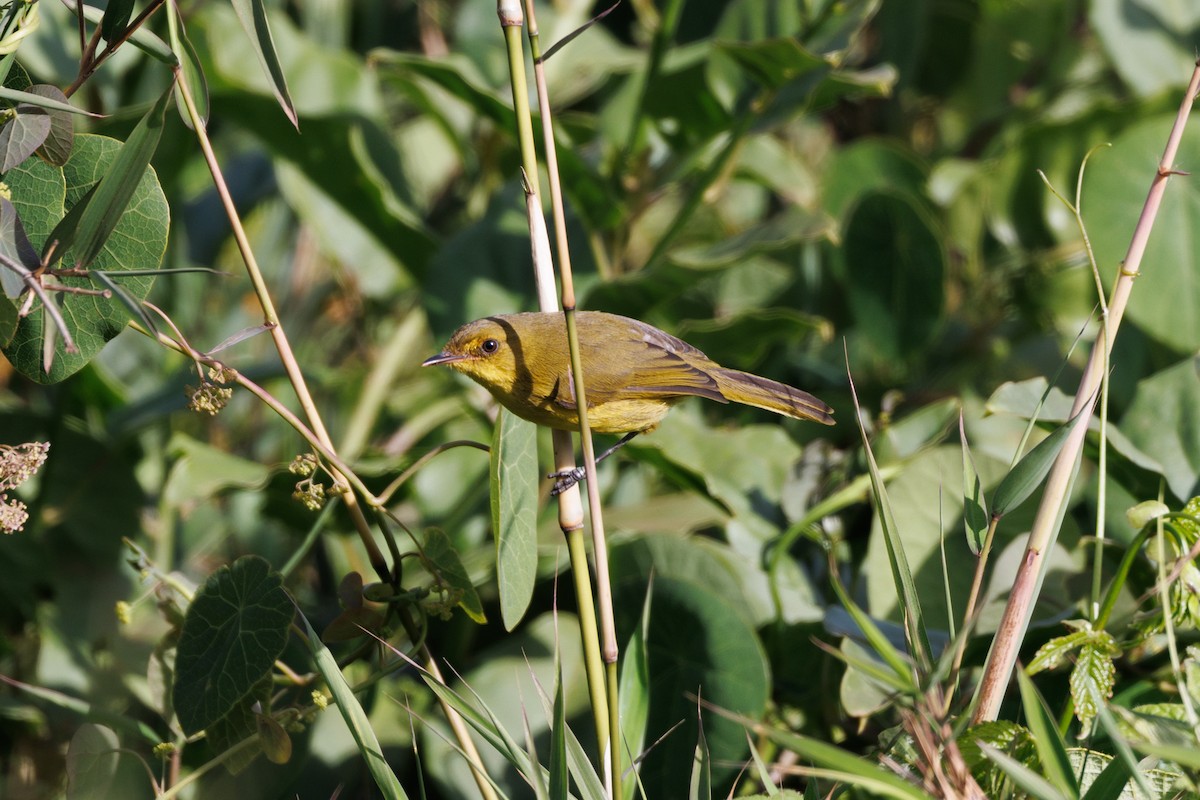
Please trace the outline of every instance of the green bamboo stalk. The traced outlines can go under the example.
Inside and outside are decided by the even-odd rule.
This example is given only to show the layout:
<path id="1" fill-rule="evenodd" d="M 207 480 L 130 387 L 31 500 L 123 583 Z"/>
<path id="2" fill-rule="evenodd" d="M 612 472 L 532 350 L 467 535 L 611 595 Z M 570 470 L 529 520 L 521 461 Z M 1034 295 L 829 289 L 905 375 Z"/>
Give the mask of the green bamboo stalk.
<path id="1" fill-rule="evenodd" d="M 595 565 L 597 602 L 607 685 L 602 693 L 598 683 L 593 691 L 597 704 L 593 707 L 602 759 L 607 763 L 606 784 L 610 797 L 620 800 L 622 793 L 618 684 L 617 665 L 619 653 L 616 637 L 607 546 L 595 461 L 595 451 L 587 416 L 585 381 L 575 320 L 576 302 L 562 191 L 548 90 L 533 0 L 525 0 L 525 5 L 541 122 L 558 256 L 563 308 L 565 315 L 584 461 Z M 584 647 L 595 650 L 596 642 L 594 633 Z M 594 681 L 593 669 L 589 669 L 589 687 Z M 605 726 L 607 735 L 599 736 Z"/>

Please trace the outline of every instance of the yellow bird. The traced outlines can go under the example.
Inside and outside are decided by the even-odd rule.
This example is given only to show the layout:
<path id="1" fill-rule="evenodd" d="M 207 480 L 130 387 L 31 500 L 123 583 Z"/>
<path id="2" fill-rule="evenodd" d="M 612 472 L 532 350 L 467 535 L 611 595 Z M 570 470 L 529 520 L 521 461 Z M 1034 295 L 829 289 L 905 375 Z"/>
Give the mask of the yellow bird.
<path id="1" fill-rule="evenodd" d="M 813 395 L 790 386 L 752 374 L 722 367 L 696 348 L 648 324 L 626 317 L 602 312 L 586 311 L 575 314 L 588 407 L 589 428 L 598 433 L 622 433 L 627 435 L 600 457 L 604 458 L 638 434 L 654 430 L 673 405 L 687 396 L 698 396 L 724 403 L 736 402 L 795 418 L 833 425 L 832 409 Z M 579 423 L 563 313 L 533 312 L 485 317 L 462 326 L 452 336 L 442 352 L 425 360 L 421 366 L 446 365 L 483 385 L 507 410 L 531 422 L 560 430 L 578 431 Z M 555 495 L 581 479 L 582 469 L 558 477 Z"/>

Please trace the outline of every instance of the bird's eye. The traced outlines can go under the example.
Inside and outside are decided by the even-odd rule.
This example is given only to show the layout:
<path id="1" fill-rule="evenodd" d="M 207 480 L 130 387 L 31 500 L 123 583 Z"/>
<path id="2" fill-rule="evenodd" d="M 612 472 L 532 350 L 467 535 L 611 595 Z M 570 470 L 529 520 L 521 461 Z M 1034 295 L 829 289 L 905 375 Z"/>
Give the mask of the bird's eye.
<path id="1" fill-rule="evenodd" d="M 488 354 L 493 354 L 497 352 L 499 348 L 499 342 L 495 339 L 490 338 L 483 341 L 480 347 L 483 353 Z"/>

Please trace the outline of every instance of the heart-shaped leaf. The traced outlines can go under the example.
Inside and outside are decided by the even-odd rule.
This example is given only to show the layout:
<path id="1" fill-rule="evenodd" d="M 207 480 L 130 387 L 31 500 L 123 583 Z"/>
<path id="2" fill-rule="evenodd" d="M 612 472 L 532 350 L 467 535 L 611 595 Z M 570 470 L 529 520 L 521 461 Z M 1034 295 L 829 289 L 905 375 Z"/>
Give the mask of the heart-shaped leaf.
<path id="1" fill-rule="evenodd" d="M 177 652 L 173 701 L 181 727 L 190 735 L 205 729 L 225 716 L 267 675 L 284 648 L 294 609 L 292 602 L 282 587 L 282 578 L 262 557 L 245 556 L 213 573 L 194 597 L 186 615 Z"/>

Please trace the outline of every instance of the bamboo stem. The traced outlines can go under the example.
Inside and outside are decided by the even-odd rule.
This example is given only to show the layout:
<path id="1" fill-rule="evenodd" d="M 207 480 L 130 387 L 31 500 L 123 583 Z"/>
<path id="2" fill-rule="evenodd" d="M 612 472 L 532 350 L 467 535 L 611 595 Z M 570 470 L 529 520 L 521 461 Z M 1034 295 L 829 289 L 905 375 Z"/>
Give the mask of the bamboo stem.
<path id="1" fill-rule="evenodd" d="M 973 724 L 996 719 L 1044 576 L 1045 555 L 1055 543 L 1087 431 L 1087 425 L 1078 425 L 1070 433 L 1051 469 L 1011 594 L 991 649 L 979 689 Z M 1085 410 L 1090 415 L 1098 397 L 1107 360 L 1104 355 L 1111 351 L 1169 179 L 1175 172 L 1172 168 L 1191 108 L 1200 89 L 1200 65 L 1198 61 L 1192 76 L 1157 170 L 1151 182 L 1147 197 L 1124 261 L 1120 267 L 1109 302 L 1107 319 L 1102 320 L 1101 335 L 1094 344 L 1071 410 L 1070 418 Z"/>

